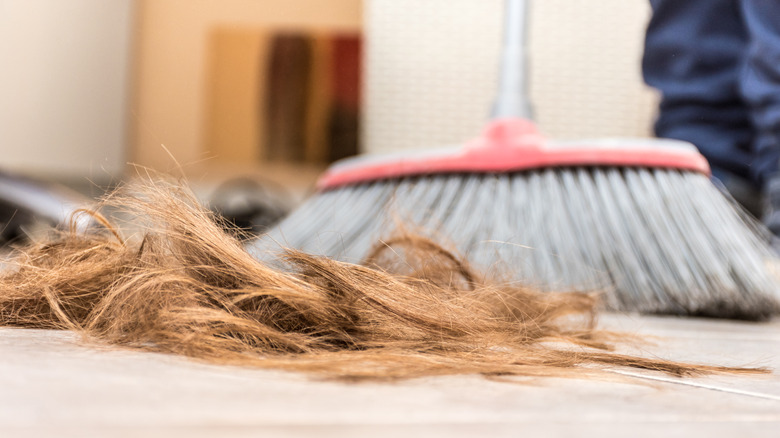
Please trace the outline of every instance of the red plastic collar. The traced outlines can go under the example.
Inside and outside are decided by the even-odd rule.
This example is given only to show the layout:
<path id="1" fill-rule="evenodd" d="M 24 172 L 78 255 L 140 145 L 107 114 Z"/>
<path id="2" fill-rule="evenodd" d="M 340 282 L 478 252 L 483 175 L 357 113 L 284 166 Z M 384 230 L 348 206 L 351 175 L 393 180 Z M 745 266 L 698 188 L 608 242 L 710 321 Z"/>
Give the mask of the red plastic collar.
<path id="1" fill-rule="evenodd" d="M 554 167 L 579 167 L 604 166 L 662 168 L 687 170 L 709 175 L 710 169 L 706 159 L 689 143 L 667 140 L 602 140 L 552 143 L 547 141 L 541 136 L 532 122 L 521 119 L 501 119 L 489 123 L 482 136 L 469 142 L 462 148 L 408 154 L 404 156 L 390 156 L 383 158 L 359 157 L 335 163 L 318 181 L 317 189 L 324 190 L 346 185 L 414 175 L 449 173 L 496 173 Z"/>

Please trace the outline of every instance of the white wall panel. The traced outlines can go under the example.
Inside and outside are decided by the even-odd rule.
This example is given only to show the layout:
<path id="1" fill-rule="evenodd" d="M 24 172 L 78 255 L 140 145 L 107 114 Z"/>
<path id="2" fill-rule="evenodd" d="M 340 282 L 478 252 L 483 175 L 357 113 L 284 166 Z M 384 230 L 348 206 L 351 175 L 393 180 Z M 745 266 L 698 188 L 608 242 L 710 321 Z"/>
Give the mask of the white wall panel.
<path id="1" fill-rule="evenodd" d="M 477 134 L 488 117 L 495 90 L 502 23 L 503 0 L 367 0 L 365 11 L 367 39 L 366 110 L 364 119 L 365 149 L 374 153 L 458 143 Z M 641 82 L 640 67 L 644 29 L 649 16 L 649 3 L 644 0 L 537 0 L 532 2 L 530 27 L 531 95 L 538 124 L 546 135 L 558 138 L 650 135 L 657 96 Z"/>
<path id="2" fill-rule="evenodd" d="M 88 177 L 104 179 L 122 170 L 124 157 L 132 0 L 3 0 L 0 4 L 0 168 L 47 174 L 56 177 Z"/>

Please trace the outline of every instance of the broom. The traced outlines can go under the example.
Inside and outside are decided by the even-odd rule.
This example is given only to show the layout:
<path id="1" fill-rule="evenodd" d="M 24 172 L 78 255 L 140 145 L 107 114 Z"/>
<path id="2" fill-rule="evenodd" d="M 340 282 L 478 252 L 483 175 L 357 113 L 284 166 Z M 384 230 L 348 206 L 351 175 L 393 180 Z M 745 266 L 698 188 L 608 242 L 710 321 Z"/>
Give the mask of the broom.
<path id="1" fill-rule="evenodd" d="M 318 182 L 316 194 L 265 236 L 247 246 L 257 258 L 266 258 L 278 244 L 355 263 L 370 254 L 373 245 L 402 220 L 404 229 L 429 230 L 438 238 L 450 239 L 460 252 L 485 273 L 506 281 L 522 281 L 546 290 L 603 290 L 608 309 L 651 313 L 761 319 L 780 312 L 778 282 L 769 269 L 773 259 L 766 231 L 710 182 L 708 164 L 691 143 L 668 140 L 603 140 L 553 143 L 540 135 L 530 120 L 530 107 L 525 96 L 524 22 L 528 12 L 525 0 L 508 0 L 501 77 L 493 118 L 481 136 L 462 147 L 426 151 L 413 154 L 356 157 L 335 163 Z"/>

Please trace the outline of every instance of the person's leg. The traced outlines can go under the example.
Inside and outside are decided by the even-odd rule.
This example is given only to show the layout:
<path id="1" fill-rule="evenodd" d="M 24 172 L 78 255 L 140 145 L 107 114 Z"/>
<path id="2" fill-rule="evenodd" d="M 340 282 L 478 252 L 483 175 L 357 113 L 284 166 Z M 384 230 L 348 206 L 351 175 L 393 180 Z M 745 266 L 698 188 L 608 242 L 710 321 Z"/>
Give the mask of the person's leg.
<path id="1" fill-rule="evenodd" d="M 647 29 L 642 67 L 645 82 L 661 91 L 662 97 L 655 129 L 657 136 L 688 141 L 696 145 L 712 166 L 714 175 L 723 181 L 730 189 L 747 191 L 746 195 L 755 196 L 755 189 L 750 183 L 752 128 L 747 110 L 739 90 L 740 69 L 748 41 L 737 0 L 650 0 L 653 15 Z"/>
<path id="2" fill-rule="evenodd" d="M 750 114 L 755 134 L 754 145 L 755 160 L 751 170 L 757 182 L 766 183 L 769 177 L 778 173 L 778 162 L 780 158 L 780 97 L 780 3 L 776 0 L 741 0 L 740 5 L 748 34 L 748 44 L 740 79 L 740 90 L 745 101 L 749 106 Z"/>
<path id="3" fill-rule="evenodd" d="M 744 101 L 749 105 L 751 120 L 755 134 L 754 143 L 754 160 L 751 173 L 755 181 L 763 186 L 767 196 L 768 210 L 765 222 L 775 234 L 780 235 L 780 175 L 778 169 L 780 158 L 780 93 L 780 3 L 776 0 L 740 0 L 740 7 L 748 34 L 748 47 L 740 77 L 740 88 Z"/>

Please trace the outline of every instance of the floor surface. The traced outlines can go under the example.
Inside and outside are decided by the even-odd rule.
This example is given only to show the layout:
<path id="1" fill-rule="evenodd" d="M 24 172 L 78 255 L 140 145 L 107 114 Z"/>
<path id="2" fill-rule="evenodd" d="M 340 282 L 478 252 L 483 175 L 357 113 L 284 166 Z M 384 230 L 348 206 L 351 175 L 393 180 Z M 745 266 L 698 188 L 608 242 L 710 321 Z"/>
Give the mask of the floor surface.
<path id="1" fill-rule="evenodd" d="M 657 374 L 630 371 L 638 377 L 627 379 L 616 374 L 616 380 L 543 379 L 522 383 L 494 382 L 475 376 L 418 379 L 396 383 L 349 384 L 317 381 L 304 375 L 198 363 L 180 357 L 86 346 L 70 333 L 39 330 L 0 329 L 0 437 L 195 437 L 316 436 L 320 437 L 395 436 L 413 437 L 608 436 L 721 437 L 780 436 L 780 321 L 757 323 L 712 320 L 606 315 L 601 325 L 643 335 L 658 336 L 658 345 L 643 347 L 645 354 L 674 359 L 725 365 L 754 365 L 771 367 L 776 371 L 770 376 L 714 376 L 692 379 L 676 379 Z"/>

